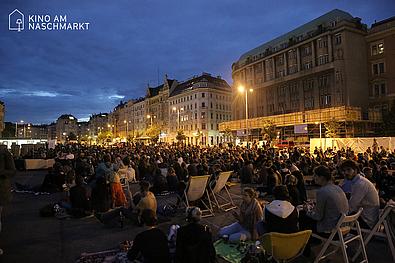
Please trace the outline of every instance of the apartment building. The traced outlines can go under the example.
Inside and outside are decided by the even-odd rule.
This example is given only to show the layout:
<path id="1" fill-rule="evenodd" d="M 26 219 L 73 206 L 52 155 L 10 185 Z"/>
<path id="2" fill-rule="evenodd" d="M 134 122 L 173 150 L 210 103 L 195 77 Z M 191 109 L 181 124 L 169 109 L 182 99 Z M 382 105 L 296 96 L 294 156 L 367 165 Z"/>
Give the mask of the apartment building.
<path id="1" fill-rule="evenodd" d="M 316 124 L 334 119 L 342 123 L 341 133 L 345 136 L 363 135 L 371 131 L 380 118 L 376 111 L 369 109 L 369 88 L 367 60 L 367 45 L 366 38 L 369 32 L 367 26 L 361 23 L 361 19 L 353 16 L 346 12 L 335 9 L 281 36 L 245 53 L 232 66 L 233 90 L 232 106 L 234 121 L 222 125 L 221 130 L 229 128 L 235 131 L 248 128 L 252 130 L 253 135 L 259 136 L 264 122 L 270 121 L 283 128 L 282 133 L 284 137 L 295 136 L 294 131 L 295 125 L 308 125 L 306 131 L 316 130 Z M 249 96 L 248 105 L 247 128 L 244 120 L 246 119 L 245 96 L 237 91 L 239 84 L 253 90 L 253 96 Z"/>
<path id="2" fill-rule="evenodd" d="M 224 140 L 224 136 L 219 131 L 219 123 L 232 120 L 231 101 L 231 89 L 227 82 L 219 77 L 214 77 L 207 73 L 203 73 L 177 85 L 170 92 L 169 102 L 170 114 L 170 137 L 175 140 L 178 130 L 182 130 L 186 138 L 186 143 L 191 144 L 213 145 L 219 143 Z"/>

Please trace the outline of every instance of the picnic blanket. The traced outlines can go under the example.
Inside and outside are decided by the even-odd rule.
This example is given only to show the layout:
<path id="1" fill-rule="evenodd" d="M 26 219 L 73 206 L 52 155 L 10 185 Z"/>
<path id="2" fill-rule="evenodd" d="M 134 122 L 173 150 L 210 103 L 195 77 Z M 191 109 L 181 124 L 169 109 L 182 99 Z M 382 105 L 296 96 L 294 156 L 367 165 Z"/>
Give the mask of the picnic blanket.
<path id="1" fill-rule="evenodd" d="M 240 263 L 242 259 L 245 255 L 246 253 L 246 249 L 241 248 L 239 244 L 235 243 L 225 243 L 222 239 L 215 241 L 214 245 L 216 252 L 217 255 L 222 258 L 231 263 Z M 246 244 L 249 245 L 248 241 Z"/>
<path id="2" fill-rule="evenodd" d="M 127 254 L 126 252 L 123 252 L 118 249 L 113 249 L 115 250 L 108 250 L 99 252 L 91 253 L 82 253 L 80 258 L 76 260 L 76 263 L 128 263 Z"/>

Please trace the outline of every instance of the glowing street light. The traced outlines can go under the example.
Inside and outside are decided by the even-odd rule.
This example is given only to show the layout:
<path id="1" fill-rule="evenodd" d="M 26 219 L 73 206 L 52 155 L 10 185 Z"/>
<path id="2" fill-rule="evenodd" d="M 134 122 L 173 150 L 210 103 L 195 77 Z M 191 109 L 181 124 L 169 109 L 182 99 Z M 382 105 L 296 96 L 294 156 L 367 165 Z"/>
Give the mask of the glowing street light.
<path id="1" fill-rule="evenodd" d="M 147 119 L 150 119 L 150 127 L 152 127 L 153 123 L 153 118 L 157 118 L 155 117 L 157 116 L 148 114 L 147 117 Z"/>
<path id="2" fill-rule="evenodd" d="M 316 126 L 317 125 L 319 124 L 319 132 L 320 144 L 320 148 L 322 148 L 322 122 L 321 121 L 319 122 L 315 122 Z"/>
<path id="3" fill-rule="evenodd" d="M 248 90 L 244 87 L 245 86 L 240 85 L 238 88 L 239 93 L 241 93 L 241 94 L 245 93 L 245 113 L 246 117 L 245 117 L 246 135 L 247 147 L 248 149 L 248 129 L 249 131 L 248 126 L 248 91 L 251 93 L 253 92 L 253 90 L 252 88 Z"/>

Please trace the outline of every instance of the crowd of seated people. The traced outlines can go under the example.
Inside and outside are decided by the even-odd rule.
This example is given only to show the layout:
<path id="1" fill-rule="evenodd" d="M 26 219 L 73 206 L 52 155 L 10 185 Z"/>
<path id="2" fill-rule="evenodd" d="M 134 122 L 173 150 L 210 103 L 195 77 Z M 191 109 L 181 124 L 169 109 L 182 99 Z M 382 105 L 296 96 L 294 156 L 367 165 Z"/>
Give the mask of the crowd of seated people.
<path id="1" fill-rule="evenodd" d="M 121 215 L 133 217 L 138 224 L 144 223 L 143 211 L 150 209 L 156 214 L 157 205 L 155 195 L 167 191 L 181 193 L 187 187 L 190 176 L 211 175 L 210 185 L 215 185 L 218 174 L 222 171 L 233 171 L 233 177 L 239 178 L 241 183 L 253 186 L 257 191 L 251 188 L 243 188 L 241 204 L 237 212 L 232 212 L 235 218 L 234 223 L 219 230 L 219 236 L 227 236 L 232 243 L 241 240 L 257 240 L 263 233 L 274 232 L 291 233 L 310 228 L 315 233 L 326 236 L 335 226 L 342 213 L 354 213 L 360 208 L 364 208 L 360 221 L 363 228 L 372 228 L 378 219 L 380 207 L 384 206 L 387 201 L 395 196 L 395 177 L 390 170 L 395 167 L 395 155 L 391 152 L 383 149 L 369 150 L 362 154 L 356 154 L 350 149 L 329 149 L 325 151 L 316 149 L 313 155 L 308 151 L 297 147 L 281 150 L 268 147 L 260 148 L 254 146 L 250 148 L 217 146 L 208 148 L 198 146 L 161 144 L 157 145 L 132 144 L 124 147 L 103 148 L 98 146 L 89 147 L 80 145 L 59 145 L 53 151 L 58 157 L 54 166 L 44 180 L 44 185 L 53 187 L 58 190 L 69 190 L 71 206 L 75 214 L 92 211 L 100 213 L 99 218 L 104 222 L 113 220 Z M 307 204 L 308 198 L 305 182 L 305 175 L 314 177 L 314 181 L 318 187 L 314 205 Z M 140 193 L 127 193 L 121 183 L 124 178 L 127 182 L 140 181 Z M 263 208 L 258 199 L 262 197 L 270 197 L 272 201 Z M 109 208 L 116 208 L 108 214 Z"/>

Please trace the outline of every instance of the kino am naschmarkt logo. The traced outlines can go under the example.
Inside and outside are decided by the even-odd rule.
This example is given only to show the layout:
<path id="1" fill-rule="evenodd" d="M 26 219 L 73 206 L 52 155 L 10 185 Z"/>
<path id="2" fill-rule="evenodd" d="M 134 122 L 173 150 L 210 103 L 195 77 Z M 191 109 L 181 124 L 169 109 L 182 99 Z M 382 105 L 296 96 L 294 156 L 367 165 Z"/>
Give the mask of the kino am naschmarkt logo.
<path id="1" fill-rule="evenodd" d="M 9 30 L 13 31 L 17 31 L 20 32 L 24 30 L 24 14 L 20 11 L 17 9 L 16 9 L 10 13 L 9 16 Z"/>

